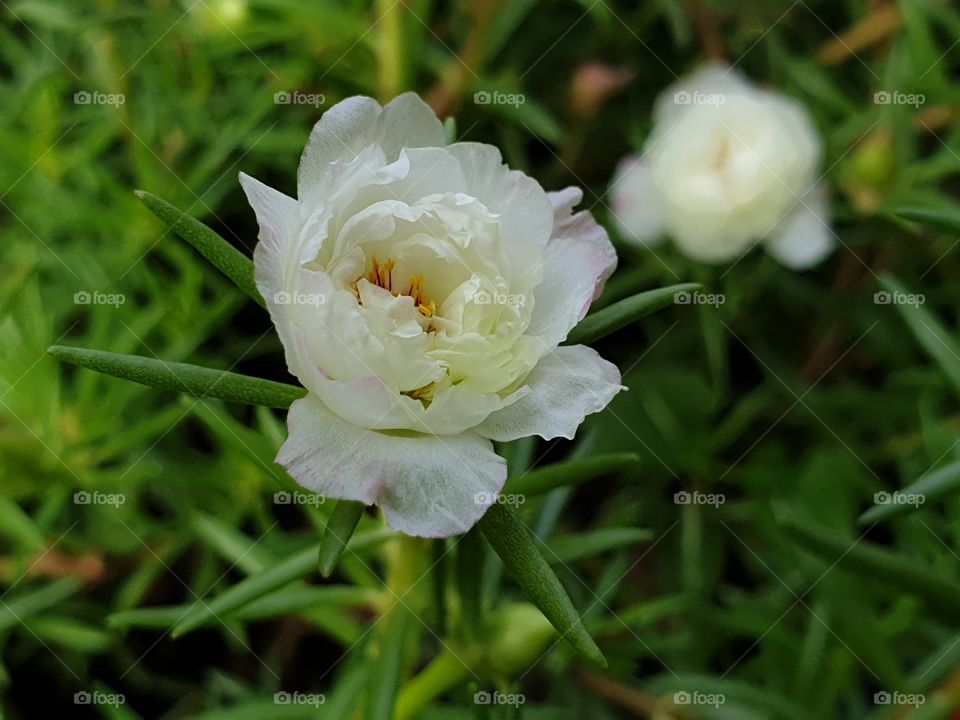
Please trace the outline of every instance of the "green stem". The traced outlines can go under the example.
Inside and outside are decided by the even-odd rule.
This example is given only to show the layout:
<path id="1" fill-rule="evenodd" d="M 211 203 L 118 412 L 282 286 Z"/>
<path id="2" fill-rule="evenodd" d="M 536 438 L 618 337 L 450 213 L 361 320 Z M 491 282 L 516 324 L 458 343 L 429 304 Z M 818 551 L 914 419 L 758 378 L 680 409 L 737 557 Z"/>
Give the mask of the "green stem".
<path id="1" fill-rule="evenodd" d="M 386 608 L 377 628 L 377 637 L 372 658 L 371 681 L 368 690 L 368 700 L 365 717 L 369 720 L 392 720 L 407 645 L 415 622 L 413 614 L 419 610 L 418 599 L 409 595 L 421 576 L 425 544 L 421 539 L 401 535 L 386 548 L 387 570 L 387 586 Z"/>
<path id="2" fill-rule="evenodd" d="M 467 679 L 470 671 L 461 656 L 446 648 L 442 653 L 431 662 L 425 669 L 402 688 L 397 699 L 394 720 L 412 720 L 418 717 L 426 705 L 445 692 Z"/>
<path id="3" fill-rule="evenodd" d="M 381 101 L 386 102 L 402 92 L 405 84 L 404 72 L 405 64 L 404 59 L 402 14 L 405 10 L 404 3 L 391 0 L 377 0 L 376 11 L 380 18 L 381 31 L 379 45 L 380 72 L 379 76 Z"/>

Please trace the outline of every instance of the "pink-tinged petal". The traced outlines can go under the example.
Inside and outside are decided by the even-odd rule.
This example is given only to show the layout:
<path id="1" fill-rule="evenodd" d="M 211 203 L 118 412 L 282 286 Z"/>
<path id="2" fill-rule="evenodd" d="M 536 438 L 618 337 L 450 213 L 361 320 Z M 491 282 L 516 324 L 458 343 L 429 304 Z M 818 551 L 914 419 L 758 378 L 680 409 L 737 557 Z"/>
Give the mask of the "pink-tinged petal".
<path id="1" fill-rule="evenodd" d="M 781 263 L 792 270 L 805 270 L 817 264 L 833 251 L 835 244 L 834 236 L 830 228 L 830 212 L 825 190 L 822 186 L 817 186 L 806 193 L 791 214 L 777 226 L 766 241 L 767 250 Z"/>
<path id="2" fill-rule="evenodd" d="M 506 478 L 506 462 L 494 453 L 491 442 L 473 433 L 439 437 L 412 433 L 390 434 L 365 429 L 349 424 L 330 411 L 315 397 L 311 395 L 293 402 L 288 415 L 289 436 L 276 459 L 303 486 L 326 497 L 358 501 L 380 506 L 391 528 L 409 535 L 425 537 L 445 537 L 465 532 L 477 522 L 502 488 Z"/>
<path id="3" fill-rule="evenodd" d="M 528 332 L 541 338 L 547 347 L 554 347 L 565 339 L 569 332 L 586 314 L 591 304 L 599 295 L 607 278 L 611 275 L 617 265 L 617 255 L 604 229 L 598 225 L 589 211 L 572 213 L 572 207 L 582 199 L 582 193 L 577 187 L 547 194 L 555 210 L 553 237 L 544 250 L 543 263 L 543 280 L 534 290 L 534 307 Z"/>
<path id="4" fill-rule="evenodd" d="M 663 241 L 666 233 L 664 225 L 662 201 L 657 192 L 650 163 L 640 156 L 630 156 L 619 163 L 610 188 L 613 221 L 619 233 L 624 239 L 646 246 L 653 246 Z"/>
<path id="5" fill-rule="evenodd" d="M 396 161 L 402 148 L 443 146 L 445 142 L 443 127 L 431 109 L 414 93 L 406 93 L 399 96 L 382 108 L 374 99 L 361 96 L 347 98 L 326 111 L 314 127 L 301 157 L 298 179 L 298 197 L 302 200 L 320 193 L 335 180 L 332 169 L 352 161 L 368 146 L 375 145 L 381 147 L 388 162 Z"/>
<path id="6" fill-rule="evenodd" d="M 531 391 L 509 406 L 492 414 L 475 428 L 478 433 L 493 440 L 508 441 L 536 434 L 545 439 L 560 437 L 573 440 L 576 431 L 587 415 L 602 411 L 623 387 L 619 371 L 616 366 L 600 357 L 591 347 L 579 345 L 558 348 L 544 356 L 524 381 Z"/>

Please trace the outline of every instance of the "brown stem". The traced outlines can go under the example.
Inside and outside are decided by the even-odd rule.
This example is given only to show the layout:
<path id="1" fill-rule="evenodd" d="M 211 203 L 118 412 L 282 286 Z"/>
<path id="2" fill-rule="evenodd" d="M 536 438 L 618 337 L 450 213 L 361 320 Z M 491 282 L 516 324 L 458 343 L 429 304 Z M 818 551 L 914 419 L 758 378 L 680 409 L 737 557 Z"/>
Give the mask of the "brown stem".
<path id="1" fill-rule="evenodd" d="M 695 30 L 699 38 L 705 54 L 712 60 L 723 63 L 727 62 L 725 48 L 718 30 L 717 24 L 713 16 L 700 0 L 686 0 L 686 7 L 692 19 Z"/>
<path id="2" fill-rule="evenodd" d="M 578 682 L 591 692 L 603 698 L 624 708 L 638 717 L 645 718 L 651 718 L 657 710 L 660 703 L 656 696 L 639 691 L 610 678 L 585 670 L 577 671 L 575 676 Z"/>

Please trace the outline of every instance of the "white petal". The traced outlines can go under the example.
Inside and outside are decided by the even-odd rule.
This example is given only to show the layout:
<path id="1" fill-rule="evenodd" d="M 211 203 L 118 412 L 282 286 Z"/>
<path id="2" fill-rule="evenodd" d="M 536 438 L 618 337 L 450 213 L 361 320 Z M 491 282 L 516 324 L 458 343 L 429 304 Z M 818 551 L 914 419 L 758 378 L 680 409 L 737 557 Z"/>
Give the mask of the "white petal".
<path id="1" fill-rule="evenodd" d="M 673 124 L 695 104 L 695 93 L 704 96 L 715 95 L 726 96 L 734 94 L 750 94 L 758 90 L 738 71 L 724 64 L 711 62 L 684 76 L 661 93 L 655 102 L 654 115 L 655 124 L 664 129 Z M 699 101 L 706 99 L 700 96 Z"/>
<path id="2" fill-rule="evenodd" d="M 562 191 L 547 194 L 555 212 L 553 237 L 545 249 L 543 259 L 543 280 L 534 290 L 534 307 L 528 332 L 543 339 L 546 349 L 554 348 L 586 314 L 590 305 L 602 290 L 604 283 L 616 267 L 617 257 L 604 229 L 598 225 L 589 210 L 572 214 L 572 207 L 582 199 L 582 192 L 576 188 L 568 188 Z"/>
<path id="3" fill-rule="evenodd" d="M 536 434 L 545 439 L 560 437 L 572 439 L 586 416 L 601 411 L 623 387 L 618 369 L 587 346 L 578 345 L 558 348 L 543 357 L 524 382 L 530 387 L 530 392 L 509 406 L 492 414 L 474 429 L 480 434 L 498 441 L 508 441 Z"/>
<path id="4" fill-rule="evenodd" d="M 414 93 L 406 93 L 399 96 L 382 108 L 374 99 L 361 96 L 347 98 L 329 109 L 314 127 L 302 155 L 298 175 L 298 196 L 303 199 L 325 188 L 331 181 L 331 162 L 347 163 L 356 158 L 365 147 L 375 144 L 384 150 L 388 163 L 396 160 L 402 148 L 441 146 L 445 144 L 443 127 L 431 109 Z"/>
<path id="5" fill-rule="evenodd" d="M 499 150 L 492 145 L 462 142 L 449 146 L 448 151 L 459 160 L 462 172 L 466 179 L 464 188 L 455 188 L 477 199 L 491 212 L 501 216 L 501 231 L 506 250 L 517 266 L 530 261 L 550 239 L 553 220 L 553 212 L 546 193 L 537 181 L 519 171 L 511 170 L 504 164 Z"/>
<path id="6" fill-rule="evenodd" d="M 619 232 L 624 238 L 646 246 L 651 246 L 661 243 L 665 236 L 662 202 L 657 191 L 650 163 L 641 156 L 630 156 L 621 161 L 616 170 L 610 189 L 612 205 L 613 220 Z"/>
<path id="7" fill-rule="evenodd" d="M 826 257 L 834 248 L 835 242 L 830 226 L 829 204 L 823 186 L 817 186 L 809 191 L 801 198 L 801 202 L 790 216 L 777 226 L 766 241 L 767 250 L 781 263 L 792 270 L 803 270 L 814 266 Z"/>
<path id="8" fill-rule="evenodd" d="M 258 289 L 271 309 L 271 315 L 285 347 L 288 347 L 289 335 L 285 331 L 286 323 L 279 322 L 281 317 L 273 311 L 272 303 L 275 295 L 285 289 L 286 265 L 290 247 L 295 243 L 299 225 L 297 201 L 245 174 L 240 172 L 240 182 L 250 204 L 255 212 L 259 226 L 259 241 L 254 251 L 255 280 Z"/>
<path id="9" fill-rule="evenodd" d="M 263 279 L 272 285 L 275 281 L 275 271 L 278 270 L 276 259 L 283 254 L 284 249 L 294 241 L 298 229 L 298 208 L 297 201 L 249 176 L 241 172 L 239 176 L 240 183 L 252 208 L 256 215 L 259 226 L 259 243 L 255 252 L 268 253 L 270 257 L 262 259 L 263 270 L 268 274 Z M 272 291 L 281 290 L 278 284 Z"/>
<path id="10" fill-rule="evenodd" d="M 405 534 L 426 537 L 445 537 L 464 532 L 476 523 L 501 489 L 506 478 L 506 462 L 494 453 L 491 442 L 473 433 L 442 437 L 414 434 L 386 434 L 350 425 L 328 410 L 313 395 L 293 402 L 288 415 L 289 436 L 276 459 L 302 485 L 326 497 L 352 500 L 379 505 L 390 527 Z"/>
<path id="11" fill-rule="evenodd" d="M 398 96 L 384 106 L 378 129 L 380 136 L 376 142 L 387 151 L 388 158 L 394 159 L 403 148 L 431 147 L 441 147 L 446 144 L 445 133 L 442 124 L 432 109 L 415 92 L 408 92 Z"/>

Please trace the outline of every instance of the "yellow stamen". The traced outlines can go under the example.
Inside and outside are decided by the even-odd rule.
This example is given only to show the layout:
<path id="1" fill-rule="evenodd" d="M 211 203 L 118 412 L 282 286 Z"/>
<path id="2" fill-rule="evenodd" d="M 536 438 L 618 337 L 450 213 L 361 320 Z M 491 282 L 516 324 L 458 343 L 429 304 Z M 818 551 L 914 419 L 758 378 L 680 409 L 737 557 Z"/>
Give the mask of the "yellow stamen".
<path id="1" fill-rule="evenodd" d="M 432 301 L 428 300 L 423 290 L 424 279 L 422 275 L 411 276 L 408 290 L 404 292 L 393 289 L 392 280 L 392 273 L 396 265 L 394 259 L 389 259 L 381 265 L 374 255 L 372 262 L 372 269 L 366 277 L 369 282 L 390 292 L 396 296 L 405 295 L 411 297 L 417 310 L 426 317 L 433 317 L 436 313 L 436 304 Z M 359 291 L 355 282 L 354 290 L 359 300 Z"/>
<path id="2" fill-rule="evenodd" d="M 434 387 L 434 383 L 430 383 L 412 391 L 405 392 L 404 394 L 413 399 L 420 400 L 428 400 L 432 398 Z"/>

